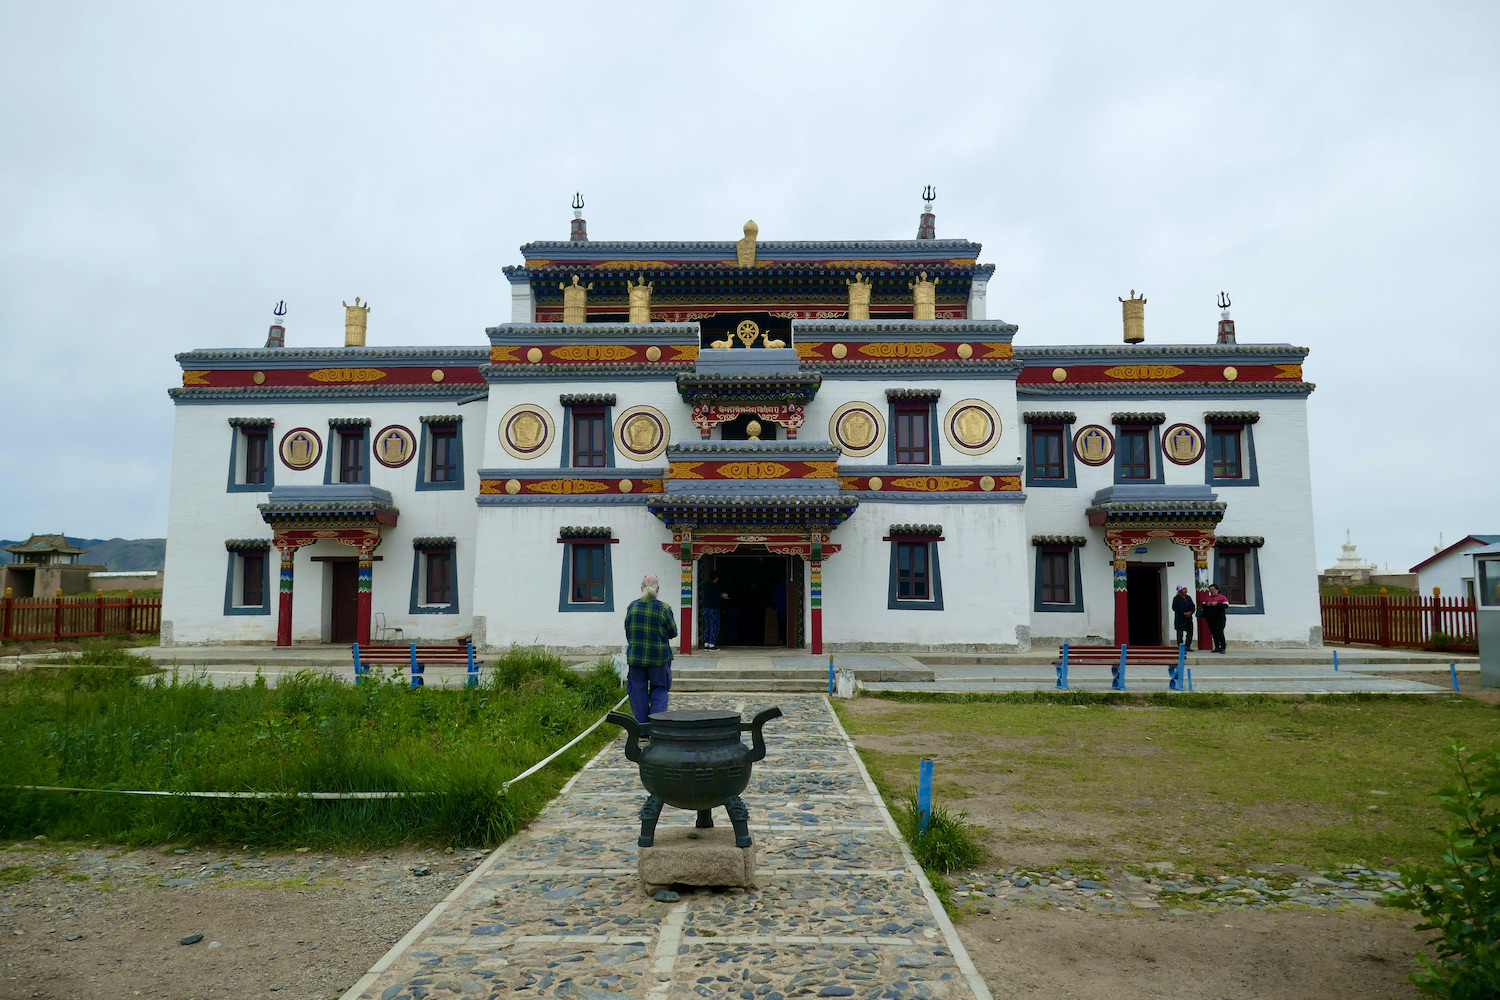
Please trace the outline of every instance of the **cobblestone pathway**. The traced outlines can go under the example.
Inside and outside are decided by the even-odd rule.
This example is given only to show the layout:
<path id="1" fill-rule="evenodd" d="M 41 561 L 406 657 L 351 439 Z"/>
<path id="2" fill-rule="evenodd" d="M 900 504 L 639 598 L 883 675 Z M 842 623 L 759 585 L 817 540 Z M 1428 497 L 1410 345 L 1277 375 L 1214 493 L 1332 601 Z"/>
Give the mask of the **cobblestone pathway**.
<path id="1" fill-rule="evenodd" d="M 773 1000 L 796 997 L 991 999 L 920 869 L 914 862 L 825 698 L 811 695 L 688 694 L 673 697 L 673 708 L 730 708 L 748 717 L 763 707 L 779 704 L 786 716 L 766 726 L 768 753 L 745 794 L 757 847 L 759 890 L 684 892 L 676 902 L 659 902 L 641 893 L 636 873 L 637 812 L 645 794 L 617 739 L 571 781 L 531 827 L 501 847 L 343 996 L 347 1000 L 537 997 Z M 667 808 L 660 826 L 692 826 L 693 813 Z"/>

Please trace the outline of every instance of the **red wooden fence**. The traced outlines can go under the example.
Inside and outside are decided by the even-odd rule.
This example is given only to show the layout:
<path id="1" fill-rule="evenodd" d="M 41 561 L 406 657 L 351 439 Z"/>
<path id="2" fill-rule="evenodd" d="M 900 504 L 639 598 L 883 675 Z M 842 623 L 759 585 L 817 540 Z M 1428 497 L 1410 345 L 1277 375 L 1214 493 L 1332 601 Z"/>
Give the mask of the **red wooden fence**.
<path id="1" fill-rule="evenodd" d="M 93 596 L 43 598 L 12 598 L 8 591 L 0 599 L 0 638 L 11 640 L 51 640 L 129 634 L 155 634 L 160 632 L 161 602 L 160 597 L 138 598 L 131 595 L 124 598 L 107 598 L 97 594 Z"/>
<path id="2" fill-rule="evenodd" d="M 1321 597 L 1321 615 L 1324 642 L 1373 644 L 1387 647 L 1440 648 L 1433 640 L 1434 633 L 1441 633 L 1449 638 L 1441 648 L 1457 651 L 1477 651 L 1477 625 L 1475 604 L 1467 598 L 1366 596 L 1349 596 Z"/>

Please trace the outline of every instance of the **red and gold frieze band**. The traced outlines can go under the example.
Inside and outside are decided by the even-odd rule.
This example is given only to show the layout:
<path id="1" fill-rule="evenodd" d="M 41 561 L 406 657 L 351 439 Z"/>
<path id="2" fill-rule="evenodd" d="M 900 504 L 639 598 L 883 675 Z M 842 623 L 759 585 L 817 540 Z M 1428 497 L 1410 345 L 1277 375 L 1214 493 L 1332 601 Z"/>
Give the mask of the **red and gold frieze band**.
<path id="1" fill-rule="evenodd" d="M 699 349 L 695 344 L 559 344 L 555 345 L 495 345 L 490 348 L 490 362 L 496 365 L 593 364 L 689 363 L 696 359 Z"/>
<path id="2" fill-rule="evenodd" d="M 805 407 L 798 403 L 762 404 L 725 404 L 710 403 L 695 405 L 692 410 L 692 421 L 698 428 L 703 439 L 708 439 L 714 426 L 736 419 L 745 414 L 751 414 L 761 419 L 774 422 L 786 429 L 788 438 L 794 438 L 805 419 Z"/>
<path id="3" fill-rule="evenodd" d="M 864 342 L 799 342 L 794 345 L 801 360 L 812 361 L 959 360 L 1009 360 L 1014 356 L 1010 343 L 942 341 L 893 341 L 881 340 Z M 940 309 L 938 318 L 963 318 L 943 316 Z"/>
<path id="4" fill-rule="evenodd" d="M 959 476 L 941 475 L 883 477 L 879 476 L 840 476 L 841 486 L 843 491 L 871 491 L 897 493 L 947 493 L 960 492 L 979 493 L 1020 491 L 1022 487 L 1020 476 Z"/>
<path id="5" fill-rule="evenodd" d="M 737 459 L 722 461 L 673 461 L 669 467 L 669 479 L 717 480 L 724 479 L 743 480 L 835 478 L 837 474 L 837 461 L 786 461 Z"/>
<path id="6" fill-rule="evenodd" d="M 1017 378 L 1021 384 L 1064 383 L 1106 383 L 1150 381 L 1163 382 L 1244 382 L 1288 380 L 1300 381 L 1303 376 L 1302 365 L 1281 363 L 1262 365 L 1243 364 L 1226 367 L 1222 362 L 1217 364 L 1180 364 L 1077 365 L 1053 366 L 1049 364 L 1039 364 L 1025 368 Z"/>
<path id="7" fill-rule="evenodd" d="M 689 539 L 677 535 L 672 542 L 662 544 L 662 550 L 678 558 L 684 550 L 690 552 L 690 558 L 695 559 L 702 556 L 733 553 L 743 545 L 757 551 L 763 547 L 767 553 L 811 557 L 815 545 L 820 545 L 823 557 L 840 551 L 841 546 L 827 542 L 829 535 L 823 534 L 814 536 L 790 533 L 706 533 L 692 535 Z"/>
<path id="8" fill-rule="evenodd" d="M 661 493 L 663 480 L 659 478 L 633 479 L 589 479 L 577 477 L 481 479 L 479 492 L 482 495 L 539 496 L 569 496 L 651 494 Z"/>
<path id="9" fill-rule="evenodd" d="M 243 369 L 189 370 L 183 372 L 183 387 L 243 388 L 248 387 L 321 387 L 368 384 L 389 385 L 423 385 L 437 382 L 484 385 L 485 381 L 476 366 L 416 367 L 336 367 L 309 369 L 266 369 L 255 371 Z"/>
<path id="10" fill-rule="evenodd" d="M 726 259 L 716 262 L 720 266 L 734 268 L 742 267 L 763 268 L 790 267 L 829 269 L 904 269 L 942 267 L 968 268 L 975 266 L 978 258 L 935 258 L 918 260 L 833 258 L 827 259 L 798 258 L 795 262 L 761 256 L 746 266 L 735 259 Z M 701 269 L 706 264 L 698 259 L 675 260 L 658 259 L 652 260 L 572 257 L 566 263 L 558 262 L 558 272 L 591 268 L 613 270 L 662 269 L 684 268 Z M 533 273 L 552 267 L 554 260 L 528 257 L 526 264 L 528 271 Z M 763 244 L 757 251 L 764 254 Z"/>

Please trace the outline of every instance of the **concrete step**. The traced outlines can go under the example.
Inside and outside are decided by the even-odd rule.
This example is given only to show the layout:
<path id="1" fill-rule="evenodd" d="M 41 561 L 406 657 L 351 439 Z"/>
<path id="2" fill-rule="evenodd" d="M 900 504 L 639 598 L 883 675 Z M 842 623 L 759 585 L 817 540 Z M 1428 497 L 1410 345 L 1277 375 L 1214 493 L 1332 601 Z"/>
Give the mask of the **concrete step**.
<path id="1" fill-rule="evenodd" d="M 808 678 L 750 680 L 706 677 L 682 678 L 674 672 L 672 692 L 794 692 L 827 693 L 827 676 L 818 681 Z"/>
<path id="2" fill-rule="evenodd" d="M 762 681 L 793 681 L 820 685 L 820 690 L 826 690 L 828 681 L 827 668 L 797 668 L 779 667 L 763 668 L 724 666 L 710 667 L 697 667 L 685 664 L 680 660 L 673 663 L 673 686 L 686 679 Z M 863 683 L 888 682 L 931 682 L 937 677 L 933 669 L 920 667 L 912 668 L 892 666 L 888 668 L 871 667 L 853 668 L 856 679 Z"/>
<path id="3" fill-rule="evenodd" d="M 1321 650 L 1232 650 L 1226 655 L 1191 651 L 1186 655 L 1186 664 L 1191 666 L 1233 663 L 1282 664 L 1314 664 L 1332 666 L 1332 648 Z M 1054 648 L 1024 653 L 936 653 L 916 652 L 909 655 L 929 666 L 1009 666 L 1052 665 L 1058 658 L 1058 650 Z M 1445 668 L 1448 663 L 1478 663 L 1477 657 L 1471 654 L 1445 654 L 1416 651 L 1389 653 L 1339 649 L 1339 666 L 1356 665 L 1396 670 L 1406 665 L 1441 665 Z"/>

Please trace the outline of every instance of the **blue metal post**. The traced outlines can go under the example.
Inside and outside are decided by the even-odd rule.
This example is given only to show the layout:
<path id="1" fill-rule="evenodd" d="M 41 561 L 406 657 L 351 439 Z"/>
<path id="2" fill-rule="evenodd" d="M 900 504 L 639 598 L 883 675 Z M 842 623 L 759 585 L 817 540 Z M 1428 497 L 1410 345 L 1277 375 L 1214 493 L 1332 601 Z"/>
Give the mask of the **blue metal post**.
<path id="1" fill-rule="evenodd" d="M 1179 643 L 1179 657 L 1174 676 L 1172 678 L 1171 689 L 1179 692 L 1183 690 L 1183 682 L 1185 667 L 1185 652 L 1186 648 L 1185 644 Z"/>
<path id="2" fill-rule="evenodd" d="M 1453 690 L 1455 693 L 1459 693 L 1459 683 L 1456 672 L 1456 663 L 1450 663 L 1450 676 Z"/>
<path id="3" fill-rule="evenodd" d="M 1112 671 L 1114 675 L 1111 687 L 1117 690 L 1125 691 L 1125 679 L 1128 644 L 1122 644 L 1120 648 L 1120 659 L 1118 664 Z"/>
<path id="4" fill-rule="evenodd" d="M 933 775 L 934 761 L 930 758 L 924 758 L 920 760 L 919 771 L 918 796 L 919 826 L 919 834 L 925 834 L 929 825 L 931 813 Z"/>
<path id="5" fill-rule="evenodd" d="M 1065 642 L 1062 647 L 1061 662 L 1057 669 L 1057 688 L 1064 691 L 1069 690 L 1068 668 L 1069 662 L 1069 644 Z"/>
<path id="6" fill-rule="evenodd" d="M 416 643 L 410 643 L 410 686 L 413 688 L 424 687 L 424 681 L 425 665 L 419 664 L 417 660 L 416 647 Z"/>
<path id="7" fill-rule="evenodd" d="M 1192 672 L 1189 667 L 1187 670 L 1187 688 L 1190 693 L 1194 691 L 1192 676 Z"/>
<path id="8" fill-rule="evenodd" d="M 472 642 L 467 644 L 468 667 L 468 674 L 466 680 L 466 687 L 477 687 L 479 680 L 478 668 L 474 658 L 474 651 Z"/>
<path id="9" fill-rule="evenodd" d="M 830 652 L 829 659 L 828 692 L 831 696 L 835 691 L 834 664 L 834 656 Z"/>
<path id="10" fill-rule="evenodd" d="M 1339 671 L 1339 666 L 1338 653 L 1336 649 L 1332 652 L 1333 658 L 1333 667 L 1336 672 Z"/>
<path id="11" fill-rule="evenodd" d="M 352 650 L 354 665 L 354 671 L 357 682 L 367 671 L 367 668 L 362 664 L 359 654 L 359 643 L 352 643 Z"/>

